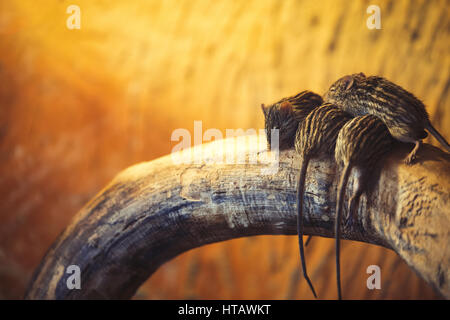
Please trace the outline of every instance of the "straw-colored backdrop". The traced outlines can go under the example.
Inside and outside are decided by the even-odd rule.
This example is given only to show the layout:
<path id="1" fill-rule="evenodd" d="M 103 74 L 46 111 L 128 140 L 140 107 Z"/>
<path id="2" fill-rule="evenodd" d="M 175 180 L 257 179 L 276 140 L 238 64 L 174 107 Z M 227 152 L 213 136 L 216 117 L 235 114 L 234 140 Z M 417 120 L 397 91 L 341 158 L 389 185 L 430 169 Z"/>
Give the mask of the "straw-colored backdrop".
<path id="1" fill-rule="evenodd" d="M 171 132 L 178 127 L 193 130 L 193 120 L 203 120 L 203 130 L 210 128 L 263 128 L 263 119 L 259 106 L 308 88 L 323 94 L 332 81 L 345 74 L 359 72 L 382 75 L 408 89 L 425 102 L 434 125 L 450 141 L 449 60 L 450 1 L 291 1 L 286 0 L 198 1 L 191 0 L 153 1 L 102 1 L 98 0 L 44 1 L 0 1 L 0 298 L 20 298 L 32 272 L 49 246 L 78 210 L 120 170 L 137 162 L 151 160 L 170 152 L 176 143 L 170 141 Z M 137 293 L 136 298 L 168 298 L 295 299 L 312 298 L 305 281 L 299 281 L 299 256 L 295 237 L 269 236 L 242 239 L 211 245 L 191 251 L 162 266 Z M 344 297 L 358 299 L 437 298 L 433 291 L 391 251 L 369 245 L 344 241 L 342 259 Z M 306 251 L 310 274 L 321 299 L 336 299 L 333 240 L 315 238 Z M 366 268 L 373 264 L 380 265 L 382 274 L 382 290 L 368 290 Z M 377 3 L 381 9 L 381 30 L 368 30 L 366 8 Z M 67 8 L 72 3 L 81 8 L 81 30 L 66 28 Z"/>

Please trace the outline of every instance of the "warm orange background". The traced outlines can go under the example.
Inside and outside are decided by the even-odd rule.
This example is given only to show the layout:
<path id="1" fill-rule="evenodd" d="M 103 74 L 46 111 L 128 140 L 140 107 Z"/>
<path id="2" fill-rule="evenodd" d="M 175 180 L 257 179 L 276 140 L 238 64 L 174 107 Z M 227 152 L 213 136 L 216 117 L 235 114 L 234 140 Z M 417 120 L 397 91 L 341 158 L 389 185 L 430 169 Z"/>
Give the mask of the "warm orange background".
<path id="1" fill-rule="evenodd" d="M 203 128 L 263 128 L 263 119 L 259 106 L 308 88 L 323 93 L 333 80 L 345 74 L 359 71 L 385 76 L 411 91 L 425 102 L 434 125 L 450 141 L 449 78 L 449 1 L 377 1 L 381 9 L 382 30 L 369 30 L 366 26 L 368 1 L 280 1 L 276 0 L 208 1 L 178 0 L 166 1 L 22 0 L 0 2 L 0 298 L 20 298 L 31 275 L 47 248 L 68 223 L 74 214 L 119 171 L 136 162 L 151 160 L 168 153 L 176 143 L 170 141 L 171 132 L 177 128 L 193 129 L 193 120 L 203 120 Z M 266 237 L 240 239 L 207 246 L 186 253 L 161 267 L 137 293 L 136 298 L 173 298 L 300 299 L 312 297 L 304 280 L 299 281 L 299 256 L 295 237 Z M 344 241 L 342 259 L 344 297 L 356 299 L 437 298 L 434 292 L 392 252 L 369 245 Z M 306 250 L 310 274 L 321 299 L 336 299 L 333 240 L 315 238 Z M 366 288 L 366 267 L 371 264 L 380 265 L 382 273 L 382 290 L 372 292 Z M 66 29 L 67 7 L 76 3 L 81 9 L 81 30 Z"/>

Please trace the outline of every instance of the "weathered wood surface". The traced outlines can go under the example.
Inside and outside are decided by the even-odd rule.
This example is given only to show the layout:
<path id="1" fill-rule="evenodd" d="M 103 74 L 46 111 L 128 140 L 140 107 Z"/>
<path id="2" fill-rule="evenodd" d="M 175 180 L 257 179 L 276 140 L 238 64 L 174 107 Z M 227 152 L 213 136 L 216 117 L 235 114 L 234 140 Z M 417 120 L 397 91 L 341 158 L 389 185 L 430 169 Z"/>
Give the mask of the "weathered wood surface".
<path id="1" fill-rule="evenodd" d="M 255 136 L 249 136 L 246 144 L 241 139 L 236 145 L 238 153 L 245 154 L 245 160 L 239 164 L 214 163 L 228 155 L 236 140 L 229 139 L 196 147 L 193 154 L 200 155 L 201 162 L 197 164 L 174 164 L 170 155 L 131 167 L 121 173 L 104 189 L 82 209 L 47 253 L 31 282 L 25 298 L 33 299 L 130 298 L 144 281 L 161 265 L 184 251 L 210 243 L 234 238 L 261 235 L 296 235 L 296 219 L 295 200 L 299 158 L 293 150 L 280 153 L 279 169 L 274 173 L 261 172 L 269 168 L 267 163 L 251 163 L 250 159 L 266 155 L 265 144 Z M 399 148 L 385 160 L 369 197 L 362 196 L 357 222 L 351 229 L 346 225 L 342 234 L 343 238 L 381 245 L 395 251 L 422 277 L 446 298 L 450 298 L 450 252 L 448 248 L 450 224 L 450 156 L 429 145 L 425 145 L 418 155 L 418 163 L 412 166 L 405 166 L 402 160 L 409 150 L 407 146 Z M 305 191 L 305 233 L 333 238 L 336 191 L 339 170 L 330 158 L 310 162 Z M 67 290 L 65 268 L 74 264 L 81 268 L 81 290 Z M 346 193 L 351 192 L 354 182 L 352 175 Z"/>

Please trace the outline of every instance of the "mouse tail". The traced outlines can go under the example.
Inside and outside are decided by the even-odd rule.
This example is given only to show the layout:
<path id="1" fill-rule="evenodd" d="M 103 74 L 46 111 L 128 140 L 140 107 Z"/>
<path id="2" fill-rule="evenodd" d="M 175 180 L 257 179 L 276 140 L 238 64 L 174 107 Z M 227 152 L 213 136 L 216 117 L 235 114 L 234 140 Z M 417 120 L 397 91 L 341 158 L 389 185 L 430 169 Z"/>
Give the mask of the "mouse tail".
<path id="1" fill-rule="evenodd" d="M 301 262 L 303 273 L 303 275 L 307 282 L 315 298 L 317 298 L 317 296 L 311 281 L 308 276 L 307 272 L 304 252 L 303 237 L 303 200 L 305 181 L 308 163 L 309 163 L 309 156 L 304 156 L 301 161 L 300 170 L 297 193 L 297 226 L 298 238 L 300 253 Z"/>
<path id="2" fill-rule="evenodd" d="M 450 152 L 450 145 L 440 133 L 433 127 L 431 123 L 429 123 L 426 127 L 426 128 L 439 142 L 446 150 L 448 152 Z"/>
<path id="3" fill-rule="evenodd" d="M 306 248 L 310 242 L 312 238 L 312 235 L 308 235 L 308 237 L 304 245 Z"/>
<path id="4" fill-rule="evenodd" d="M 341 280 L 340 273 L 340 228 L 342 217 L 342 212 L 344 201 L 344 196 L 347 183 L 351 170 L 350 163 L 346 163 L 342 173 L 341 178 L 338 189 L 337 202 L 336 214 L 335 227 L 335 235 L 336 241 L 335 239 L 336 255 L 336 274 L 338 294 L 338 299 L 342 300 Z"/>

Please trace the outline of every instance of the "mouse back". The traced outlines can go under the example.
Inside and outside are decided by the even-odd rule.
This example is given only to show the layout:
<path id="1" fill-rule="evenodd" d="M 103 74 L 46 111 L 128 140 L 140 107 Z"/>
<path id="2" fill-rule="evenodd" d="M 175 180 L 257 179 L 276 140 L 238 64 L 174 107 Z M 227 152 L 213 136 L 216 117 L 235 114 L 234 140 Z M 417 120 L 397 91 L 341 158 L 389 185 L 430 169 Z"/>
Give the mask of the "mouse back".
<path id="1" fill-rule="evenodd" d="M 335 152 L 335 157 L 336 161 L 339 165 L 344 166 L 350 163 L 354 165 L 359 165 L 366 168 L 372 168 L 379 160 L 382 156 L 392 148 L 394 141 L 387 127 L 380 119 L 373 115 L 364 115 L 366 116 L 356 117 L 347 122 L 340 131 L 337 138 Z"/>
<path id="2" fill-rule="evenodd" d="M 299 126 L 296 136 L 295 143 L 295 148 L 299 154 L 304 155 L 316 156 L 320 154 L 333 154 L 336 140 L 339 130 L 347 121 L 351 119 L 351 115 L 347 113 L 334 104 L 326 103 L 312 111 Z"/>
<path id="3" fill-rule="evenodd" d="M 376 76 L 371 76 L 367 77 L 360 74 L 355 74 L 342 77 L 333 84 L 324 96 L 325 101 L 338 104 L 347 112 L 355 116 L 361 116 L 367 114 L 375 115 L 385 123 L 393 137 L 403 142 L 413 142 L 426 136 L 424 130 L 429 123 L 429 117 L 424 104 L 411 93 L 404 89 L 400 86 L 382 77 Z"/>

